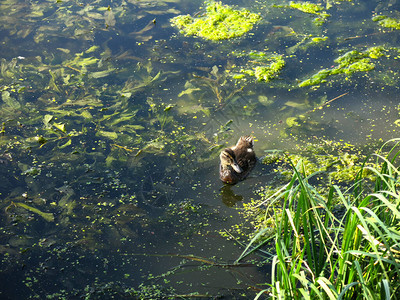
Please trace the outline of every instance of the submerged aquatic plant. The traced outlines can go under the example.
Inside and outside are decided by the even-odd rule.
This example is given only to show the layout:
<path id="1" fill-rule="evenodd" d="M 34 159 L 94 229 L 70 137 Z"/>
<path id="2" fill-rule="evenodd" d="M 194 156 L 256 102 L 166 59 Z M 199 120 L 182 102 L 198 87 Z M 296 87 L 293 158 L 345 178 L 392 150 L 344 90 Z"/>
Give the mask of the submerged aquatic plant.
<path id="1" fill-rule="evenodd" d="M 210 2 L 206 2 L 206 11 L 204 15 L 199 17 L 193 17 L 189 15 L 181 15 L 171 19 L 171 23 L 180 29 L 182 33 L 188 36 L 196 36 L 215 41 L 233 38 L 241 36 L 253 28 L 254 24 L 260 20 L 261 16 L 244 9 L 240 10 L 236 10 L 227 5 L 224 5 L 220 2 L 208 1 Z"/>
<path id="2" fill-rule="evenodd" d="M 180 106 L 179 111 L 187 113 L 196 113 L 200 110 L 205 115 L 210 115 L 210 109 L 205 106 L 208 105 L 215 105 L 215 102 L 211 103 L 208 103 L 207 99 L 217 99 L 218 105 L 224 104 L 231 99 L 242 90 L 242 87 L 232 87 L 228 77 L 225 72 L 221 72 L 217 66 L 213 66 L 207 76 L 201 76 L 194 74 L 192 79 L 186 82 L 185 87 L 186 89 L 179 94 L 179 98 L 185 96 L 185 103 L 177 102 Z M 212 97 L 210 97 L 210 90 L 212 93 Z"/>

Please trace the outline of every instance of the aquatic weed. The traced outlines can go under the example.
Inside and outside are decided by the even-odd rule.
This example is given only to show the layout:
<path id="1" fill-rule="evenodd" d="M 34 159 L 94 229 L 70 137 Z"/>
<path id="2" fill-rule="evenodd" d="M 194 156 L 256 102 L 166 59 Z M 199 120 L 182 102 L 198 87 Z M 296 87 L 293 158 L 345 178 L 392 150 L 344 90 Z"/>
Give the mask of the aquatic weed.
<path id="1" fill-rule="evenodd" d="M 240 10 L 236 10 L 227 5 L 223 5 L 221 2 L 205 1 L 205 7 L 206 11 L 204 16 L 196 17 L 192 17 L 189 15 L 178 16 L 171 19 L 171 23 L 180 29 L 185 35 L 192 36 L 196 36 L 215 41 L 233 38 L 241 36 L 253 28 L 254 24 L 262 18 L 259 14 L 251 13 L 247 10 L 244 9 Z"/>

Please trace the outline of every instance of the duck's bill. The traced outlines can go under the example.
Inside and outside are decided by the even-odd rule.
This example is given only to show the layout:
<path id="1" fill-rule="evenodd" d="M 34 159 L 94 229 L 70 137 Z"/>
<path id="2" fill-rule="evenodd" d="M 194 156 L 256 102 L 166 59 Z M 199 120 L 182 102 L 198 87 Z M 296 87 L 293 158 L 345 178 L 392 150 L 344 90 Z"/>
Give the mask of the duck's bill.
<path id="1" fill-rule="evenodd" d="M 233 169 L 238 173 L 244 172 L 243 171 L 240 166 L 236 163 L 235 163 L 233 164 L 232 165 Z"/>

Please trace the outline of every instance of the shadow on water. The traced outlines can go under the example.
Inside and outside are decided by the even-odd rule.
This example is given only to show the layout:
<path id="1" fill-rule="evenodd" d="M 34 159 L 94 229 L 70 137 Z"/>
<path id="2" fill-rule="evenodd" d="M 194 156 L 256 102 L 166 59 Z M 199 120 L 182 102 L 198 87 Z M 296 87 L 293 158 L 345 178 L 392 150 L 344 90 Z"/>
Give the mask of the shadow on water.
<path id="1" fill-rule="evenodd" d="M 241 202 L 244 199 L 242 195 L 235 194 L 232 190 L 232 188 L 230 185 L 226 185 L 222 188 L 221 189 L 221 198 L 222 202 L 228 207 L 232 207 L 235 206 L 237 202 Z"/>

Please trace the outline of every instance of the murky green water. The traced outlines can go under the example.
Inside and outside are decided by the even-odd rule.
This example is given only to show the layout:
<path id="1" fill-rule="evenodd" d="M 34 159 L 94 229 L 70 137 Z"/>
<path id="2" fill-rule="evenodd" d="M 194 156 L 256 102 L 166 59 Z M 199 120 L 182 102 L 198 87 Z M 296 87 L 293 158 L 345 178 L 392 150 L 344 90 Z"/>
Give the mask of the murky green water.
<path id="1" fill-rule="evenodd" d="M 259 164 L 247 180 L 233 187 L 224 186 L 218 179 L 218 156 L 221 148 L 234 143 L 240 135 L 254 134 L 256 152 L 261 158 L 269 149 L 290 150 L 306 142 L 336 141 L 361 145 L 398 137 L 400 64 L 399 30 L 383 26 L 374 16 L 400 17 L 400 3 L 396 1 L 316 1 L 329 16 L 321 22 L 314 19 L 321 17 L 289 7 L 289 1 L 229 1 L 224 3 L 259 13 L 262 18 L 247 34 L 235 39 L 212 42 L 201 38 L 184 36 L 170 23 L 170 19 L 181 14 L 204 16 L 203 1 L 42 1 L 3 0 L 0 4 L 1 101 L 0 106 L 0 204 L 1 233 L 0 294 L 2 299 L 51 298 L 136 298 L 189 297 L 193 292 L 207 299 L 223 295 L 229 298 L 252 298 L 261 284 L 269 283 L 268 264 L 255 264 L 266 258 L 251 257 L 240 265 L 232 265 L 244 248 L 235 239 L 238 225 L 245 234 L 250 234 L 249 226 L 236 209 L 258 197 L 257 190 L 273 180 L 272 167 Z M 248 72 L 267 63 L 249 51 L 283 59 L 286 66 L 268 82 L 258 81 Z M 337 59 L 354 50 L 351 63 L 367 62 L 368 70 L 343 69 Z M 323 69 L 332 74 L 307 87 L 302 84 Z M 379 55 L 373 55 L 370 47 L 380 47 Z"/>

